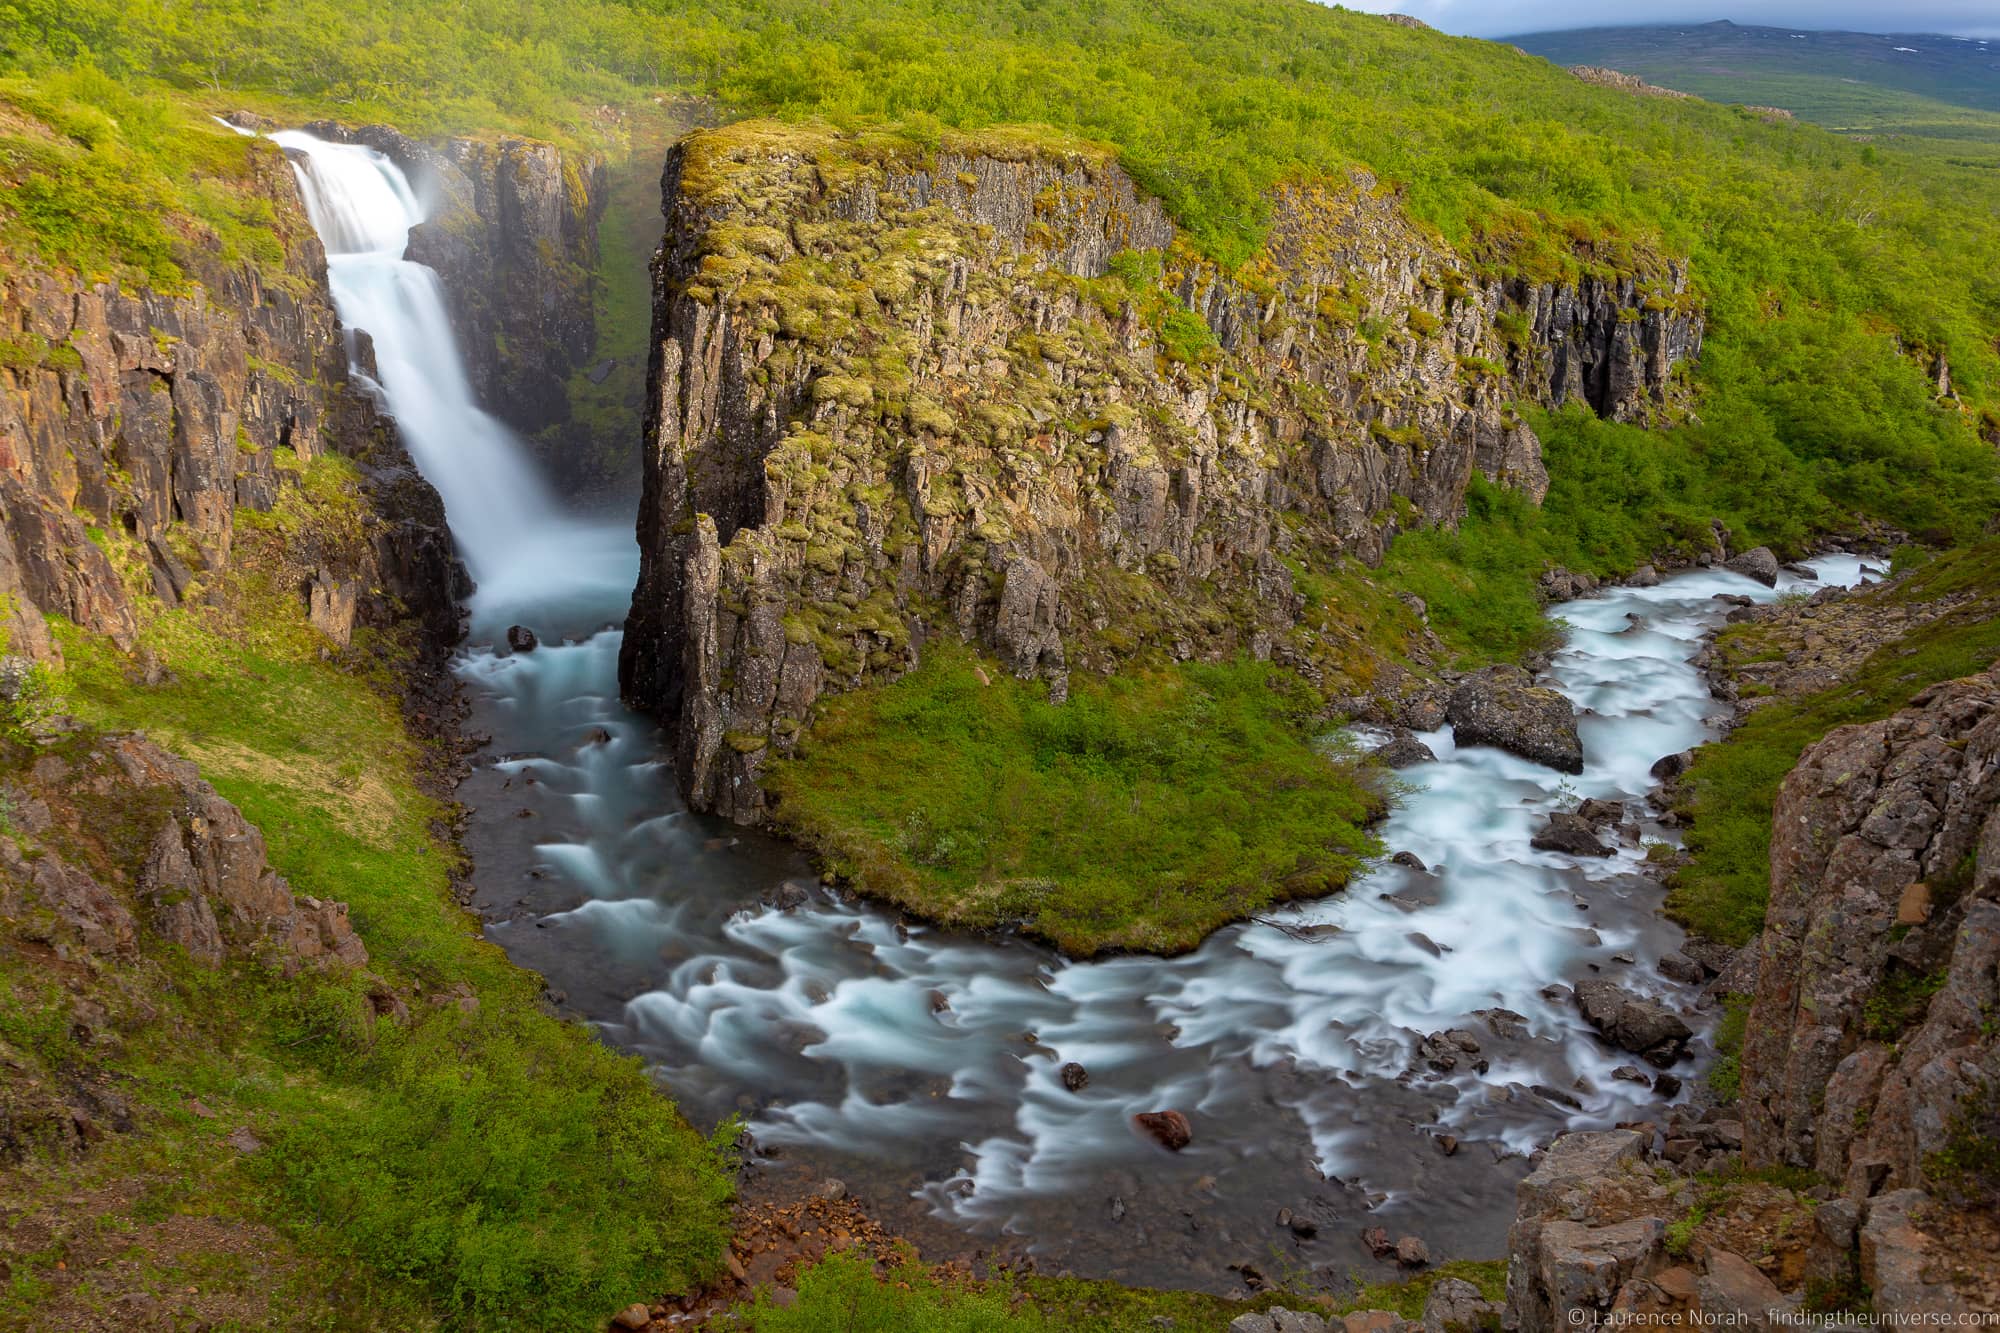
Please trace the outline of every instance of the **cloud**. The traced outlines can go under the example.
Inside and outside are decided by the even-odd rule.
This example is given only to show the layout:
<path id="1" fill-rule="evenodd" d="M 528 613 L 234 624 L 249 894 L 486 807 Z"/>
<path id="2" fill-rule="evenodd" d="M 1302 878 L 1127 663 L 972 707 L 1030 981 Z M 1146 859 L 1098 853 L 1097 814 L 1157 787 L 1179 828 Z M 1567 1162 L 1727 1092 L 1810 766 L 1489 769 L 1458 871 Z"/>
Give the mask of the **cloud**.
<path id="1" fill-rule="evenodd" d="M 1346 0 L 1348 7 L 1374 12 L 1403 12 L 1450 33 L 1489 37 L 1583 26 L 1728 19 L 1745 24 L 1882 32 L 1936 32 L 2000 37 L 2000 19 L 1991 0 L 1922 0 L 1906 7 L 1850 0 L 1746 0 L 1733 8 L 1694 0 L 1625 0 L 1607 12 L 1581 13 L 1573 0 Z"/>

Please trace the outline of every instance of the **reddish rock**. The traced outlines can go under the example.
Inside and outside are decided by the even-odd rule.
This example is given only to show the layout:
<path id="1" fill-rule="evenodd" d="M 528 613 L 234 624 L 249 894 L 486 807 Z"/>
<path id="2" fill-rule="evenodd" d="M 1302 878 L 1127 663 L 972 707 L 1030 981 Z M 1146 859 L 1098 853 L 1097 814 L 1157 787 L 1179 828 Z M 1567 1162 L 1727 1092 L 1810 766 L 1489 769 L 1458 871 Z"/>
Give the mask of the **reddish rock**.
<path id="1" fill-rule="evenodd" d="M 1177 1152 L 1185 1148 L 1192 1141 L 1192 1131 L 1188 1119 L 1178 1110 L 1142 1113 L 1133 1116 L 1134 1124 L 1163 1146 Z"/>

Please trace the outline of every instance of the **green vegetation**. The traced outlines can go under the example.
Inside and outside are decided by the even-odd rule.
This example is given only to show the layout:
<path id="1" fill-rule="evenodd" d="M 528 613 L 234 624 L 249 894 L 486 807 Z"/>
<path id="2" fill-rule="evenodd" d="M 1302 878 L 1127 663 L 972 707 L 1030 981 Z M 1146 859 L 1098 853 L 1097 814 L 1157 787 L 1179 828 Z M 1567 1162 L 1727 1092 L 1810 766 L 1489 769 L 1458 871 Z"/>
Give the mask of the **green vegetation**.
<path id="1" fill-rule="evenodd" d="M 187 757 L 264 832 L 271 861 L 300 893 L 345 901 L 371 956 L 366 974 L 285 978 L 242 963 L 209 973 L 167 947 L 149 943 L 146 965 L 164 977 L 117 1053 L 8 1028 L 6 1042 L 34 1042 L 54 1069 L 116 1071 L 149 1131 L 94 1170 L 114 1173 L 150 1153 L 201 1164 L 215 1179 L 162 1207 L 273 1226 L 311 1255 L 341 1258 L 362 1303 L 388 1326 L 600 1327 L 604 1311 L 699 1283 L 720 1267 L 731 1185 L 722 1150 L 691 1129 L 633 1059 L 612 1052 L 583 1027 L 544 1016 L 539 983 L 483 940 L 451 895 L 452 854 L 432 833 L 445 813 L 419 782 L 428 758 L 405 734 L 393 683 L 406 664 L 398 645 L 361 631 L 353 648 L 327 662 L 294 594 L 268 575 L 300 533 L 338 534 L 361 513 L 351 465 L 328 458 L 313 462 L 271 517 L 240 524 L 234 567 L 223 579 L 221 605 L 154 612 L 141 636 L 168 675 L 156 686 L 134 683 L 129 662 L 102 640 L 63 628 L 66 669 L 52 683 L 67 710 L 104 730 L 139 730 Z M 0 977 L 16 998 L 0 1010 L 27 1013 L 54 1000 L 59 977 L 0 942 Z M 111 842 L 135 830 L 125 862 L 141 855 L 159 811 L 130 810 L 92 821 Z M 249 1125 L 268 1147 L 244 1158 L 220 1142 L 231 1125 Z M 37 751 L 10 742 L 8 766 L 30 764 Z M 382 996 L 407 997 L 408 1019 L 387 1015 Z M 189 1098 L 217 1113 L 213 1123 L 187 1112 Z"/>
<path id="2" fill-rule="evenodd" d="M 806 1270 L 798 1281 L 796 1302 L 781 1305 L 767 1292 L 732 1317 L 736 1325 L 761 1333 L 847 1333 L 851 1330 L 908 1330 L 912 1333 L 1043 1333 L 1084 1328 L 1112 1333 L 1147 1333 L 1162 1327 L 1219 1333 L 1243 1313 L 1276 1306 L 1317 1311 L 1314 1298 L 1276 1293 L 1238 1302 L 1201 1294 L 1130 1289 L 1103 1282 L 1001 1275 L 979 1283 L 942 1277 L 913 1261 L 879 1277 L 865 1257 L 835 1254 Z M 1369 1285 L 1338 1304 L 1336 1311 L 1387 1309 L 1409 1320 L 1419 1319 L 1431 1286 L 1449 1277 L 1472 1282 L 1487 1300 L 1504 1300 L 1506 1262 L 1452 1261 L 1405 1282 Z"/>
<path id="3" fill-rule="evenodd" d="M 0 77 L 0 251 L 31 253 L 88 275 L 135 278 L 163 291 L 181 290 L 191 271 L 252 259 L 282 277 L 285 249 L 271 202 L 252 188 L 259 171 L 284 169 L 274 147 L 231 133 L 177 99 L 163 98 L 85 66 L 48 72 L 41 78 Z M 48 354 L 28 359 L 20 343 L 0 352 L 0 365 L 35 364 Z"/>
<path id="4" fill-rule="evenodd" d="M 874 894 L 951 925 L 1017 925 L 1079 956 L 1114 949 L 1183 952 L 1220 925 L 1285 900 L 1338 889 L 1377 846 L 1363 828 L 1383 803 L 1357 765 L 1314 734 L 1320 701 L 1292 675 L 1255 662 L 1153 669 L 1107 679 L 1075 679 L 1067 703 L 1049 704 L 1045 688 L 981 666 L 966 651 L 938 642 L 920 669 L 895 682 L 832 699 L 794 757 L 772 764 L 768 780 L 781 826 L 819 851 L 836 873 Z"/>
<path id="5" fill-rule="evenodd" d="M 1734 1103 L 1741 1091 L 1741 1056 L 1753 995 L 1731 992 L 1722 995 L 1723 1013 L 1713 1037 L 1717 1055 L 1705 1076 L 1708 1086 L 1720 1104 Z"/>
<path id="6" fill-rule="evenodd" d="M 1963 598 L 1951 611 L 1906 636 L 1879 646 L 1849 682 L 1811 696 L 1775 700 L 1757 709 L 1723 741 L 1700 749 L 1686 780 L 1694 822 L 1686 840 L 1691 862 L 1676 875 L 1668 910 L 1697 933 L 1731 944 L 1744 942 L 1761 928 L 1768 891 L 1771 812 L 1778 788 L 1805 748 L 1836 727 L 1879 719 L 1900 710 L 1923 687 L 1985 670 L 2000 658 L 2000 541 L 1991 540 L 1935 559 L 1898 585 L 1869 595 L 1915 601 L 1951 596 Z M 1755 628 L 1726 632 L 1721 641 L 1726 652 Z"/>
<path id="7" fill-rule="evenodd" d="M 1990 1209 L 2000 1205 L 2000 1081 L 1984 1081 L 1961 1104 L 1948 1126 L 1945 1146 L 1928 1157 L 1924 1164 L 1925 1173 L 1948 1198 L 1965 1205 Z"/>

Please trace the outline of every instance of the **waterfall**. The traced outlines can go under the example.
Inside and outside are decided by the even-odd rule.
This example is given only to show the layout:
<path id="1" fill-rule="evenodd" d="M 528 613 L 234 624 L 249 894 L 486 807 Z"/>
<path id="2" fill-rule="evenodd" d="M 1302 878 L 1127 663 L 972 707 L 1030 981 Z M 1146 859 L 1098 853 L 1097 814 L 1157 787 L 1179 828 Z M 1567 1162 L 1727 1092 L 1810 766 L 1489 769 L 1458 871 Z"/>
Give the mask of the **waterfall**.
<path id="1" fill-rule="evenodd" d="M 441 494 L 461 554 L 490 602 L 498 589 L 517 592 L 539 580 L 561 579 L 563 560 L 553 558 L 550 545 L 572 541 L 575 535 L 511 430 L 477 405 L 446 309 L 442 285 L 434 270 L 404 257 L 410 231 L 425 216 L 404 171 L 382 153 L 364 146 L 328 142 L 297 130 L 270 136 L 288 151 L 310 218 L 326 249 L 331 291 L 344 328 L 367 333 L 373 344 L 374 381 L 417 466 Z"/>

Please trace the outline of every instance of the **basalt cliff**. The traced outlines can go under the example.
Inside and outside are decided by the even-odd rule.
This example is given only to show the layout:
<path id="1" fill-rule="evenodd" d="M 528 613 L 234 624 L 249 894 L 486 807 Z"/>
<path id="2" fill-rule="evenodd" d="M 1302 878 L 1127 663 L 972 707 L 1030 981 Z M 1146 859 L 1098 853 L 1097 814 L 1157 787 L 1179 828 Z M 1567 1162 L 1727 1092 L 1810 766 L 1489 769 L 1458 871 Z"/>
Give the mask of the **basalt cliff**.
<path id="1" fill-rule="evenodd" d="M 655 327 L 639 527 L 642 567 L 620 666 L 625 695 L 671 722 L 682 785 L 692 805 L 753 823 L 767 812 L 759 774 L 807 725 L 816 698 L 908 670 L 932 634 L 963 635 L 1061 693 L 1071 670 L 1104 671 L 1141 652 L 1185 660 L 1254 651 L 1324 682 L 1343 675 L 1343 647 L 1299 624 L 1298 575 L 1344 557 L 1374 563 L 1398 531 L 1459 519 L 1476 476 L 1539 500 L 1547 484 L 1536 436 L 1507 404 L 1582 402 L 1605 417 L 1644 422 L 1678 413 L 1680 373 L 1699 353 L 1703 322 L 1678 261 L 1583 256 L 1560 278 L 1496 277 L 1411 220 L 1394 191 L 1366 174 L 1279 188 L 1266 250 L 1232 274 L 1205 259 L 1104 151 L 1001 134 L 924 151 L 906 142 L 753 122 L 691 136 L 674 150 L 665 173 L 666 238 L 655 267 Z"/>
<path id="2" fill-rule="evenodd" d="M 28 660 L 58 653 L 44 618 L 58 615 L 131 651 L 139 631 L 134 599 L 151 597 L 168 606 L 217 594 L 218 579 L 231 568 L 242 514 L 269 515 L 319 457 L 337 455 L 354 462 L 366 501 L 360 525 L 296 533 L 278 573 L 329 639 L 344 646 L 357 623 L 381 626 L 414 618 L 431 644 L 456 635 L 451 546 L 437 494 L 416 472 L 371 397 L 349 379 L 348 356 L 327 287 L 324 253 L 304 213 L 291 170 L 275 147 L 257 145 L 252 191 L 272 209 L 283 261 L 226 263 L 200 247 L 185 291 L 85 279 L 0 256 L 0 345 L 0 614 L 7 652 Z"/>

